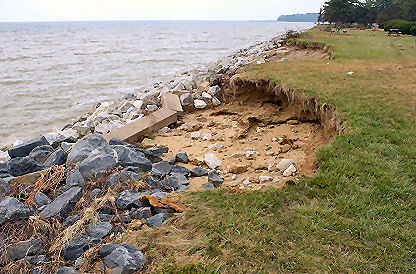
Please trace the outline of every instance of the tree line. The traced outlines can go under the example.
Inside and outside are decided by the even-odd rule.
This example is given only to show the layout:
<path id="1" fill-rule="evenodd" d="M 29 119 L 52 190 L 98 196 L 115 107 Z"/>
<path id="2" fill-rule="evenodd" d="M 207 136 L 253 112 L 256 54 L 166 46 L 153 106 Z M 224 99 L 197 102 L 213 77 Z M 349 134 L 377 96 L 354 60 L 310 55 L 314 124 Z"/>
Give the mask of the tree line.
<path id="1" fill-rule="evenodd" d="M 401 21 L 416 21 L 416 0 L 339 0 L 330 0 L 325 3 L 318 17 L 318 22 L 328 22 L 338 24 L 350 24 L 354 23 L 363 24 L 369 24 L 376 23 L 384 25 L 389 21 L 393 19 L 401 19 Z"/>

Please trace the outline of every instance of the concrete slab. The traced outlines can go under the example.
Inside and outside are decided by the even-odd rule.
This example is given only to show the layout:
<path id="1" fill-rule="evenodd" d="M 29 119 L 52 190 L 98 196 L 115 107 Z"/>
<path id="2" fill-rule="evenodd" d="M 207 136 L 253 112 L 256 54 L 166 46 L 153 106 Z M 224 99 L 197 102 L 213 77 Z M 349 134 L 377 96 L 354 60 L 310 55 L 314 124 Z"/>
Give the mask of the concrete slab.
<path id="1" fill-rule="evenodd" d="M 165 108 L 173 110 L 178 112 L 181 113 L 183 112 L 182 105 L 181 105 L 179 96 L 171 93 L 165 93 L 167 94 L 163 94 L 161 98 L 162 108 Z"/>

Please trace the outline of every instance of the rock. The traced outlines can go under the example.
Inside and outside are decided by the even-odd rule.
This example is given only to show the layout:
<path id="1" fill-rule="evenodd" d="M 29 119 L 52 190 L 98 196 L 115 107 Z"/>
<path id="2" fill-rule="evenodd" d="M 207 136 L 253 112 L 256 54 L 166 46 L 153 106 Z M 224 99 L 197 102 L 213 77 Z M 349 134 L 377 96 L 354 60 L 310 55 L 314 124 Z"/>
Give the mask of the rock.
<path id="1" fill-rule="evenodd" d="M 293 175 L 297 171 L 295 166 L 292 164 L 283 172 L 283 176 L 288 177 Z"/>
<path id="2" fill-rule="evenodd" d="M 218 167 L 222 165 L 222 161 L 218 159 L 216 155 L 213 153 L 207 153 L 206 155 L 205 153 L 204 159 L 205 163 L 212 169 L 216 169 Z"/>
<path id="3" fill-rule="evenodd" d="M 151 217 L 152 217 L 151 207 L 142 207 L 142 208 L 135 209 L 137 208 L 132 209 L 130 213 L 130 217 L 133 219 L 137 219 L 139 220 L 143 219 L 147 219 Z"/>
<path id="4" fill-rule="evenodd" d="M 65 189 L 68 189 L 74 186 L 81 186 L 85 185 L 85 181 L 78 169 L 76 169 L 72 171 L 71 172 L 67 178 L 66 181 Z"/>
<path id="5" fill-rule="evenodd" d="M 158 106 L 156 105 L 148 105 L 146 108 L 147 112 L 148 112 L 150 113 L 155 111 L 158 110 Z"/>
<path id="6" fill-rule="evenodd" d="M 76 214 L 76 215 L 69 216 L 66 218 L 65 219 L 63 223 L 64 227 L 68 227 L 73 225 L 74 224 L 79 220 L 80 220 L 80 216 Z"/>
<path id="7" fill-rule="evenodd" d="M 176 174 L 181 174 L 187 177 L 190 175 L 190 170 L 188 168 L 177 165 L 173 165 L 172 167 L 171 165 L 171 174 L 178 173 Z"/>
<path id="8" fill-rule="evenodd" d="M 290 165 L 294 163 L 295 162 L 291 159 L 282 159 L 277 166 L 277 168 L 281 171 L 285 171 Z"/>
<path id="9" fill-rule="evenodd" d="M 233 164 L 235 165 L 231 166 L 230 172 L 234 174 L 241 174 L 247 171 L 248 167 L 246 165 L 238 164 Z"/>
<path id="10" fill-rule="evenodd" d="M 59 137 L 52 142 L 51 146 L 55 149 L 61 145 L 63 143 L 76 143 L 77 141 L 77 139 L 75 137 L 71 136 L 66 136 L 60 135 Z"/>
<path id="11" fill-rule="evenodd" d="M 22 241 L 12 244 L 7 247 L 6 246 L 6 250 L 5 254 L 7 262 L 10 262 L 22 259 L 26 256 L 31 256 L 39 254 L 42 250 L 42 242 L 38 239 L 29 239 L 31 240 Z"/>
<path id="12" fill-rule="evenodd" d="M 291 148 L 292 147 L 288 144 L 283 145 L 280 149 L 281 153 L 285 153 L 289 151 Z"/>
<path id="13" fill-rule="evenodd" d="M 39 163 L 42 163 L 54 150 L 52 146 L 48 145 L 44 145 L 36 147 L 29 153 L 28 157 L 29 156 Z"/>
<path id="14" fill-rule="evenodd" d="M 48 168 L 52 166 L 65 164 L 67 157 L 67 156 L 64 150 L 60 148 L 61 149 L 59 149 L 51 154 L 44 162 L 44 166 Z"/>
<path id="15" fill-rule="evenodd" d="M 59 216 L 64 218 L 72 211 L 75 206 L 75 203 L 79 201 L 82 195 L 82 187 L 72 187 L 59 196 L 52 202 L 45 207 L 39 214 L 40 216 L 45 217 L 54 217 Z"/>
<path id="16" fill-rule="evenodd" d="M 210 94 L 206 92 L 202 92 L 201 96 L 204 98 L 204 101 L 209 101 L 213 98 Z"/>
<path id="17" fill-rule="evenodd" d="M 260 177 L 259 175 L 259 179 L 260 183 L 269 182 L 267 181 L 272 181 L 273 179 L 273 177 L 261 175 Z"/>
<path id="18" fill-rule="evenodd" d="M 111 187 L 115 186 L 118 183 L 122 183 L 134 180 L 135 181 L 139 181 L 141 180 L 141 176 L 138 174 L 134 172 L 124 169 L 123 170 L 115 173 L 111 175 L 108 181 L 108 186 Z"/>
<path id="19" fill-rule="evenodd" d="M 13 186 L 6 182 L 2 179 L 0 179 L 0 200 L 2 199 L 6 196 L 11 194 L 13 190 Z"/>
<path id="20" fill-rule="evenodd" d="M 175 190 L 179 189 L 181 185 L 188 185 L 189 183 L 189 182 L 183 174 L 174 173 L 165 178 L 165 184 L 171 186 Z"/>
<path id="21" fill-rule="evenodd" d="M 0 163 L 3 163 L 9 161 L 11 158 L 8 153 L 1 150 L 0 151 Z"/>
<path id="22" fill-rule="evenodd" d="M 51 200 L 48 196 L 43 193 L 39 191 L 35 193 L 34 200 L 34 201 L 38 207 L 41 207 L 50 203 L 51 201 Z"/>
<path id="23" fill-rule="evenodd" d="M 201 137 L 201 139 L 205 141 L 206 140 L 210 140 L 212 138 L 212 134 L 210 133 L 205 133 L 207 134 L 203 134 Z"/>
<path id="24" fill-rule="evenodd" d="M 188 164 L 186 163 L 189 163 L 189 159 L 187 153 L 185 152 L 179 152 L 177 153 L 175 158 L 176 162 Z"/>
<path id="25" fill-rule="evenodd" d="M 104 265 L 110 269 L 111 273 L 121 273 L 119 274 L 136 273 L 140 269 L 144 267 L 146 261 L 143 253 L 134 246 L 126 244 L 119 245 L 117 244 L 107 244 L 100 249 L 98 253 L 99 257 L 102 258 Z"/>
<path id="26" fill-rule="evenodd" d="M 205 189 L 215 189 L 215 186 L 211 183 L 210 182 L 208 183 L 202 184 L 202 188 Z"/>
<path id="27" fill-rule="evenodd" d="M 144 154 L 135 150 L 134 149 L 123 146 L 113 146 L 114 149 L 117 153 L 118 161 L 123 167 L 134 166 L 132 167 L 137 167 L 141 169 L 141 172 L 147 172 L 151 170 L 152 168 L 152 162 L 147 159 L 146 159 Z"/>
<path id="28" fill-rule="evenodd" d="M 93 190 L 92 190 L 89 195 L 90 197 L 94 199 L 99 197 L 101 195 L 102 191 L 101 189 L 97 188 Z"/>
<path id="29" fill-rule="evenodd" d="M 124 209 L 122 210 L 129 209 L 133 207 L 139 208 L 144 206 L 140 200 L 140 199 L 143 195 L 137 192 L 129 190 L 124 190 L 120 195 L 116 202 L 116 206 L 120 209 Z"/>
<path id="30" fill-rule="evenodd" d="M 191 175 L 195 177 L 207 176 L 206 175 L 208 174 L 208 170 L 201 167 L 196 167 L 191 170 Z"/>
<path id="31" fill-rule="evenodd" d="M 101 239 L 111 234 L 113 227 L 110 222 L 98 222 L 94 225 L 92 224 L 88 226 L 87 225 L 86 231 L 87 235 L 95 239 Z"/>
<path id="32" fill-rule="evenodd" d="M 39 137 L 31 140 L 22 144 L 15 146 L 8 150 L 8 153 L 11 158 L 21 157 L 25 157 L 28 156 L 33 149 L 39 146 L 46 145 L 50 145 L 46 138 L 43 135 Z"/>
<path id="33" fill-rule="evenodd" d="M 98 173 L 101 173 L 109 169 L 113 168 L 117 166 L 117 164 L 116 160 L 113 155 L 104 153 L 100 153 L 102 154 L 92 155 L 85 159 L 81 162 L 78 165 L 79 172 L 85 177 L 88 177 L 94 175 Z"/>
<path id="34" fill-rule="evenodd" d="M 152 148 L 148 150 L 148 151 L 156 156 L 162 156 L 164 154 L 169 152 L 169 148 L 167 147 L 161 147 L 157 148 Z"/>
<path id="35" fill-rule="evenodd" d="M 45 168 L 46 167 L 39 163 L 29 156 L 25 156 L 27 157 L 19 157 L 11 159 L 8 163 L 10 176 L 11 175 L 15 177 L 16 177 L 35 172 L 45 169 Z"/>
<path id="36" fill-rule="evenodd" d="M 223 144 L 215 143 L 216 144 L 212 144 L 208 146 L 208 148 L 213 150 L 218 151 L 224 148 L 224 145 Z"/>
<path id="37" fill-rule="evenodd" d="M 57 274 L 78 274 L 79 272 L 73 267 L 62 267 L 57 270 Z"/>
<path id="38" fill-rule="evenodd" d="M 143 102 L 143 106 L 144 104 L 145 106 L 153 104 L 154 105 L 159 105 L 160 101 L 159 96 L 160 96 L 160 92 L 158 91 L 152 91 L 140 95 L 140 96 L 139 100 L 140 98 Z"/>
<path id="39" fill-rule="evenodd" d="M 0 163 L 0 178 L 3 178 L 10 177 L 9 171 L 9 167 L 8 163 Z"/>
<path id="40" fill-rule="evenodd" d="M 109 145 L 112 146 L 118 145 L 122 146 L 126 146 L 128 147 L 132 146 L 132 145 L 117 138 L 113 138 L 109 140 Z"/>
<path id="41" fill-rule="evenodd" d="M 216 86 L 214 86 L 210 87 L 208 91 L 212 96 L 217 97 L 218 97 L 219 93 L 220 95 L 221 89 L 217 84 Z"/>
<path id="42" fill-rule="evenodd" d="M 153 197 L 157 198 L 168 199 L 168 195 L 166 193 L 159 191 L 156 192 L 150 195 Z"/>
<path id="43" fill-rule="evenodd" d="M 194 100 L 191 93 L 185 93 L 180 96 L 180 101 L 182 106 L 188 106 L 193 104 L 194 102 Z"/>
<path id="44" fill-rule="evenodd" d="M 25 258 L 24 259 L 30 264 L 34 265 L 46 262 L 48 261 L 46 256 L 44 255 L 36 255 L 32 256 L 25 256 Z"/>
<path id="45" fill-rule="evenodd" d="M 171 172 L 171 167 L 167 162 L 163 161 L 158 163 L 153 164 L 152 170 L 151 174 L 156 177 L 161 178 L 165 177 L 167 175 Z"/>
<path id="46" fill-rule="evenodd" d="M 19 200 L 13 197 L 6 196 L 0 203 L 0 225 L 4 224 L 6 221 L 10 221 L 14 222 L 23 219 L 27 218 L 30 214 L 30 212 L 29 207 L 20 202 Z"/>
<path id="47" fill-rule="evenodd" d="M 67 165 L 78 163 L 86 159 L 92 151 L 97 150 L 101 152 L 106 151 L 108 154 L 111 149 L 109 145 L 106 141 L 101 135 L 97 134 L 91 134 L 84 139 L 77 142 L 76 144 L 68 155 L 67 161 Z"/>
<path id="48" fill-rule="evenodd" d="M 202 100 L 196 99 L 195 101 L 194 99 L 194 104 L 195 108 L 200 109 L 205 109 L 207 107 L 207 103 L 206 103 Z"/>
<path id="49" fill-rule="evenodd" d="M 147 138 L 145 138 L 141 143 L 144 149 L 145 147 L 145 149 L 148 148 L 155 147 L 157 145 L 155 141 L 151 139 Z"/>
<path id="50" fill-rule="evenodd" d="M 215 97 L 212 98 L 212 103 L 214 107 L 216 107 L 220 105 L 221 105 L 221 101 Z"/>
<path id="51" fill-rule="evenodd" d="M 224 181 L 224 179 L 220 177 L 216 171 L 210 171 L 208 174 L 208 182 L 213 184 L 215 187 L 219 187 Z"/>
<path id="52" fill-rule="evenodd" d="M 147 219 L 146 222 L 149 227 L 158 227 L 162 225 L 169 217 L 170 219 L 170 215 L 166 213 L 159 213 Z"/>
<path id="53" fill-rule="evenodd" d="M 65 245 L 63 251 L 64 255 L 64 259 L 67 261 L 74 261 L 77 259 L 86 251 L 92 246 L 92 244 L 86 235 L 79 235 L 77 236 L 76 236 L 72 239 L 66 244 Z"/>

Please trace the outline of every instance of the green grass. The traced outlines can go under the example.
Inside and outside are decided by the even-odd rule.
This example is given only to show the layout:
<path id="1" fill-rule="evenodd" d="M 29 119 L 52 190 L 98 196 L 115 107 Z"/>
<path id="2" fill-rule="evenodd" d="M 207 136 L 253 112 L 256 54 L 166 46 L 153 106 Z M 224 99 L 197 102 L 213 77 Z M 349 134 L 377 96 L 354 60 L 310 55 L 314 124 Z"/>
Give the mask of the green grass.
<path id="1" fill-rule="evenodd" d="M 184 198 L 190 209 L 186 216 L 175 224 L 177 229 L 188 231 L 188 237 L 196 237 L 200 239 L 199 243 L 186 250 L 188 256 L 199 255 L 188 263 L 175 260 L 175 253 L 169 254 L 164 273 L 213 273 L 328 272 L 361 272 L 370 273 L 391 272 L 416 273 L 416 69 L 411 66 L 416 63 L 416 39 L 412 37 L 389 37 L 383 32 L 351 31 L 349 36 L 333 35 L 313 29 L 298 39 L 305 41 L 320 41 L 335 49 L 335 60 L 295 61 L 257 65 L 250 68 L 242 77 L 253 80 L 266 79 L 302 89 L 307 93 L 335 106 L 342 115 L 348 129 L 344 135 L 336 137 L 329 146 L 324 147 L 318 152 L 319 171 L 314 177 L 303 178 L 298 182 L 291 182 L 281 189 L 261 191 L 248 194 L 233 194 L 222 191 L 192 193 Z M 351 76 L 346 75 L 350 70 L 356 72 Z"/>

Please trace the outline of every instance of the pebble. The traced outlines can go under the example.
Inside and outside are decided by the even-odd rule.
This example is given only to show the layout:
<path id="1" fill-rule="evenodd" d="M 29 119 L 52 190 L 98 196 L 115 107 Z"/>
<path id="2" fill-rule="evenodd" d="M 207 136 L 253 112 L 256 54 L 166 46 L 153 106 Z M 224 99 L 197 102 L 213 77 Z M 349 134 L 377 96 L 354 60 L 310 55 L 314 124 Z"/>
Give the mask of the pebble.
<path id="1" fill-rule="evenodd" d="M 194 99 L 194 104 L 195 108 L 199 109 L 203 109 L 207 107 L 207 103 L 206 103 L 202 100 L 196 99 L 195 101 Z"/>
<path id="2" fill-rule="evenodd" d="M 283 176 L 288 177 L 293 175 L 297 171 L 295 166 L 292 164 L 283 172 Z"/>

